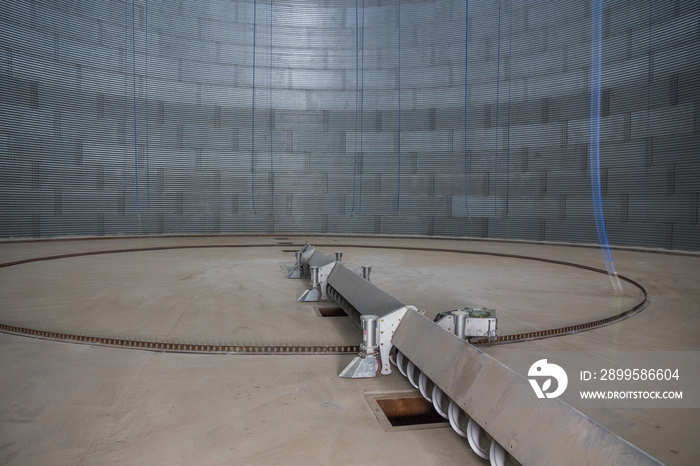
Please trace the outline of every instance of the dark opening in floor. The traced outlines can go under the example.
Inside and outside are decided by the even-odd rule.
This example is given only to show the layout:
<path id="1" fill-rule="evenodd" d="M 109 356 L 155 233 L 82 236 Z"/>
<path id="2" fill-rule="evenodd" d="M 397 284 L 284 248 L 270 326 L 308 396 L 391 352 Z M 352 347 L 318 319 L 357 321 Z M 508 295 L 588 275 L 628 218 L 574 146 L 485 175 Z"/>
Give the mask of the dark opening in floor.
<path id="1" fill-rule="evenodd" d="M 386 397 L 377 398 L 376 401 L 380 408 L 393 427 L 443 423 L 448 422 L 436 412 L 432 404 L 419 395 L 402 396 Z"/>
<path id="2" fill-rule="evenodd" d="M 315 308 L 315 309 L 320 317 L 346 317 L 347 315 L 342 308 L 336 307 L 329 307 L 325 308 Z"/>

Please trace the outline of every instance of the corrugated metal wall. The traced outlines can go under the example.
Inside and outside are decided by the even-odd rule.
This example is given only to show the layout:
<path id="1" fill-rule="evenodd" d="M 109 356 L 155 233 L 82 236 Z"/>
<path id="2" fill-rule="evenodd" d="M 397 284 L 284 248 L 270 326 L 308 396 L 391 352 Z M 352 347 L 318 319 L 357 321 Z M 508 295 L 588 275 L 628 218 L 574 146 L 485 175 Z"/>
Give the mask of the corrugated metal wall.
<path id="1" fill-rule="evenodd" d="M 598 242 L 591 197 L 591 1 L 554 0 L 469 2 L 455 0 L 197 1 L 3 1 L 0 10 L 0 236 L 106 235 L 119 233 L 332 232 L 445 235 L 583 242 Z M 610 243 L 699 250 L 698 201 L 700 186 L 700 7 L 699 1 L 603 1 L 600 127 L 600 189 Z"/>

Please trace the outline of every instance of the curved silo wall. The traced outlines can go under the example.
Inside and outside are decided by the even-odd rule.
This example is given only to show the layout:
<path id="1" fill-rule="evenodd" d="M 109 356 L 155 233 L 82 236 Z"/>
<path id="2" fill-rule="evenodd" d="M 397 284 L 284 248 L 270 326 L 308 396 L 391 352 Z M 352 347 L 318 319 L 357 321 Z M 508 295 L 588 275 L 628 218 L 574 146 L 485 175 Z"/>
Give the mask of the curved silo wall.
<path id="1" fill-rule="evenodd" d="M 598 242 L 591 193 L 591 96 L 596 80 L 591 78 L 592 10 L 597 1 L 329 1 L 91 1 L 63 2 L 13 1 L 0 5 L 0 178 L 0 236 L 28 236 L 246 232 L 419 234 L 580 242 Z M 700 3 L 608 1 L 602 3 L 600 99 L 600 187 L 608 238 L 612 244 L 699 250 L 698 197 L 700 190 Z"/>

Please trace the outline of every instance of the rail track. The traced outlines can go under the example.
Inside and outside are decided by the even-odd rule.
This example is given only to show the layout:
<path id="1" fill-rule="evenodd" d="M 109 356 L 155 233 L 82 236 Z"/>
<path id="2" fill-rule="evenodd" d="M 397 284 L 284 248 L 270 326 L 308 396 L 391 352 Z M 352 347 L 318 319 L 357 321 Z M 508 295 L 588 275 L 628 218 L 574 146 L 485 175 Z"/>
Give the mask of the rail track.
<path id="1" fill-rule="evenodd" d="M 73 343 L 161 352 L 211 354 L 270 355 L 325 355 L 359 353 L 359 346 L 339 345 L 240 345 L 234 344 L 218 345 L 166 342 L 123 339 L 65 333 L 16 326 L 0 323 L 0 332 L 35 338 Z M 614 315 L 588 322 L 567 326 L 515 334 L 501 335 L 490 341 L 474 339 L 470 340 L 471 344 L 480 345 L 506 344 L 554 337 L 591 330 L 629 318 L 644 309 L 648 304 L 648 295 L 646 289 L 639 283 L 625 276 L 617 275 L 620 280 L 628 283 L 642 292 L 643 298 L 633 306 Z M 81 252 L 30 258 L 0 264 L 0 269 L 30 263 L 98 255 L 170 250 L 192 249 L 229 248 L 302 247 L 289 242 L 278 243 L 158 246 Z M 428 248 L 401 246 L 334 244 L 315 244 L 319 247 L 379 249 L 392 250 L 434 252 L 489 256 L 534 261 L 576 268 L 608 275 L 606 270 L 574 263 L 544 258 L 502 253 L 445 248 Z"/>

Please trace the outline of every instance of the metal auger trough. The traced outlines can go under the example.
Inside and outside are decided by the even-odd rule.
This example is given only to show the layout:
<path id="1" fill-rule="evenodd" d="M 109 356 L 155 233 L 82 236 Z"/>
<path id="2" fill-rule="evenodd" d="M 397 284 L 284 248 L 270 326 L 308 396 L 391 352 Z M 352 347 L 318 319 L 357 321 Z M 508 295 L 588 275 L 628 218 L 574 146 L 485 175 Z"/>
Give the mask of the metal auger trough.
<path id="1" fill-rule="evenodd" d="M 334 259 L 307 244 L 296 254 L 297 263 L 292 267 L 287 267 L 288 277 L 292 278 L 309 276 L 311 287 L 300 296 L 299 301 L 312 302 L 330 299 L 338 305 L 363 331 L 363 340 L 360 353 L 339 376 L 352 378 L 373 377 L 380 373 L 391 374 L 389 355 L 391 348 L 391 338 L 401 319 L 407 310 L 417 311 L 415 307 L 406 305 L 377 287 L 369 281 L 370 267 L 366 266 L 358 268 L 356 272 L 349 269 L 341 262 L 342 253 L 336 252 Z"/>
<path id="2" fill-rule="evenodd" d="M 497 322 L 494 311 L 489 309 L 460 309 L 438 314 L 434 321 L 427 318 L 413 306 L 405 304 L 369 282 L 369 266 L 353 271 L 342 265 L 340 252 L 334 259 L 306 244 L 296 255 L 297 263 L 292 267 L 287 267 L 289 277 L 310 277 L 311 286 L 299 301 L 333 300 L 363 331 L 363 339 L 359 355 L 340 373 L 340 377 L 359 378 L 391 373 L 390 360 L 443 418 L 448 419 L 454 431 L 465 438 L 474 452 L 495 466 L 527 464 L 540 465 L 582 464 L 593 465 L 661 465 L 659 461 L 597 423 L 558 398 L 539 399 L 527 379 L 468 342 L 471 337 L 486 342 L 496 337 Z"/>

